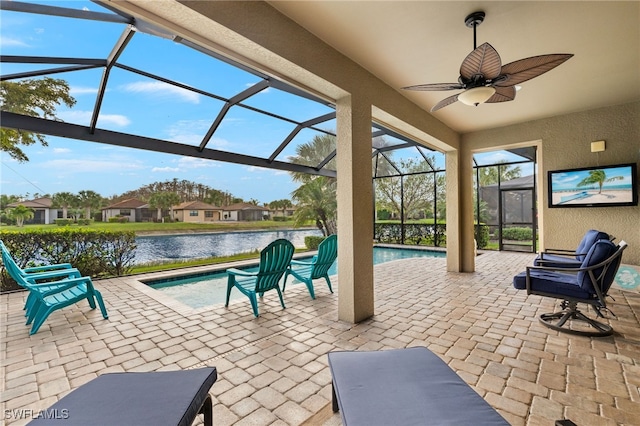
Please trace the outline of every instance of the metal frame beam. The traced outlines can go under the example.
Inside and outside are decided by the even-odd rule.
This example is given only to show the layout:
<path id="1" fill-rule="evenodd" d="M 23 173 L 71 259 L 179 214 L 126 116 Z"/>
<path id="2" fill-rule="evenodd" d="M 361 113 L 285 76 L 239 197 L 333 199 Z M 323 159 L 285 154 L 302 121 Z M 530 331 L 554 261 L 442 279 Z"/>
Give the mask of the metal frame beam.
<path id="1" fill-rule="evenodd" d="M 277 161 L 271 162 L 267 159 L 211 149 L 205 149 L 201 151 L 195 146 L 101 129 L 93 129 L 89 127 L 18 114 L 5 111 L 0 111 L 0 119 L 3 127 L 49 135 L 118 146 L 192 157 L 244 165 L 331 177 L 336 177 L 336 172 L 327 170 L 320 170 L 307 166 Z"/>
<path id="2" fill-rule="evenodd" d="M 0 9 L 4 10 L 47 15 L 74 18 L 107 22 L 131 24 L 132 21 L 120 15 L 76 9 L 21 2 L 17 1 L 0 0 Z"/>
<path id="3" fill-rule="evenodd" d="M 269 161 L 273 161 L 300 131 L 305 128 L 311 128 L 315 125 L 336 118 L 336 113 L 334 110 L 333 112 L 314 118 L 298 124 L 294 129 L 276 149 L 269 158 Z"/>

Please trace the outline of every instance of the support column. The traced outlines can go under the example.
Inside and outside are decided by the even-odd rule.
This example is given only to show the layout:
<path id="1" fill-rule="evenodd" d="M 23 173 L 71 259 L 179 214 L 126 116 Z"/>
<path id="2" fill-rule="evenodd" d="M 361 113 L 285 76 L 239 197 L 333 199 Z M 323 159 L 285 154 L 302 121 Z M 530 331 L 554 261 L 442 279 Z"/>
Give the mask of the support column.
<path id="1" fill-rule="evenodd" d="M 372 135 L 371 130 L 372 115 L 370 103 L 348 96 L 338 100 L 336 107 L 337 115 L 337 165 L 338 247 L 339 292 L 338 303 L 338 320 L 356 323 L 371 317 L 374 313 L 373 248 L 373 217 L 371 209 L 373 204 L 371 144 Z"/>
<path id="2" fill-rule="evenodd" d="M 447 193 L 446 197 L 447 209 L 447 270 L 451 272 L 475 272 L 475 254 L 473 212 L 473 202 L 472 155 L 469 150 L 462 149 L 457 151 L 446 152 L 446 183 Z"/>

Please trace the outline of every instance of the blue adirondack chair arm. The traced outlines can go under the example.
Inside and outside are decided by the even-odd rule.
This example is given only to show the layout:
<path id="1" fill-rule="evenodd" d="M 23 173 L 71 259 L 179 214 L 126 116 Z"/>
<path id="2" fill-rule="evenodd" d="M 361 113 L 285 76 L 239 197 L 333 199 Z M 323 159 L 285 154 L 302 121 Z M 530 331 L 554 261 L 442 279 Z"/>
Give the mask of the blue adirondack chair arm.
<path id="1" fill-rule="evenodd" d="M 251 272 L 245 271 L 238 269 L 234 268 L 230 268 L 226 270 L 227 273 L 235 275 L 246 276 L 255 276 L 259 273 L 255 272 Z"/>
<path id="2" fill-rule="evenodd" d="M 23 271 L 27 273 L 33 273 L 46 272 L 59 269 L 72 269 L 72 265 L 69 263 L 62 263 L 60 264 L 44 265 L 36 266 L 32 267 L 22 268 Z"/>
<path id="3" fill-rule="evenodd" d="M 291 265 L 313 265 L 315 262 L 316 256 L 314 256 L 314 257 L 311 261 L 307 261 L 295 260 L 295 259 L 290 262 Z"/>

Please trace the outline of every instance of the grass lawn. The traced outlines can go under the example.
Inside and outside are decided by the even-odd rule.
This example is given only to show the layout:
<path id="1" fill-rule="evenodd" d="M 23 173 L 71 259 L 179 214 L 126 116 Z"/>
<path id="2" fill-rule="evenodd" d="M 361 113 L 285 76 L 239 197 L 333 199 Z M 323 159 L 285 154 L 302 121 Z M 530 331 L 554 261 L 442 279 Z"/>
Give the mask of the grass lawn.
<path id="1" fill-rule="evenodd" d="M 143 235 L 148 234 L 177 233 L 206 232 L 227 232 L 247 230 L 293 229 L 293 221 L 255 221 L 237 222 L 196 223 L 175 222 L 169 223 L 138 222 L 122 223 L 93 222 L 89 225 L 69 225 L 72 227 L 92 229 L 97 230 L 120 231 L 133 231 L 137 234 Z M 26 225 L 22 227 L 1 225 L 0 230 L 5 231 L 13 231 L 48 230 L 60 228 L 57 224 L 39 225 Z"/>

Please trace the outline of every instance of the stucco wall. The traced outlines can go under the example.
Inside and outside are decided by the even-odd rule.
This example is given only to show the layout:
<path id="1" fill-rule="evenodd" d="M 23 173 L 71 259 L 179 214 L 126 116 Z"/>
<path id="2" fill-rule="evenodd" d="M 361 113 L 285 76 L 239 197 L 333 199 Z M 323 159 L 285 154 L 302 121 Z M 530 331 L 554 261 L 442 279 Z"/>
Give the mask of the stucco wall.
<path id="1" fill-rule="evenodd" d="M 640 207 L 562 208 L 548 209 L 546 171 L 553 170 L 623 163 L 640 162 L 640 102 L 575 113 L 501 128 L 465 134 L 461 142 L 472 150 L 528 141 L 540 141 L 539 158 L 541 185 L 538 193 L 539 225 L 544 248 L 575 248 L 587 229 L 599 229 L 614 235 L 617 241 L 624 239 L 629 245 L 623 256 L 623 263 L 640 266 Z M 591 141 L 606 140 L 606 151 L 593 154 L 590 150 Z"/>

